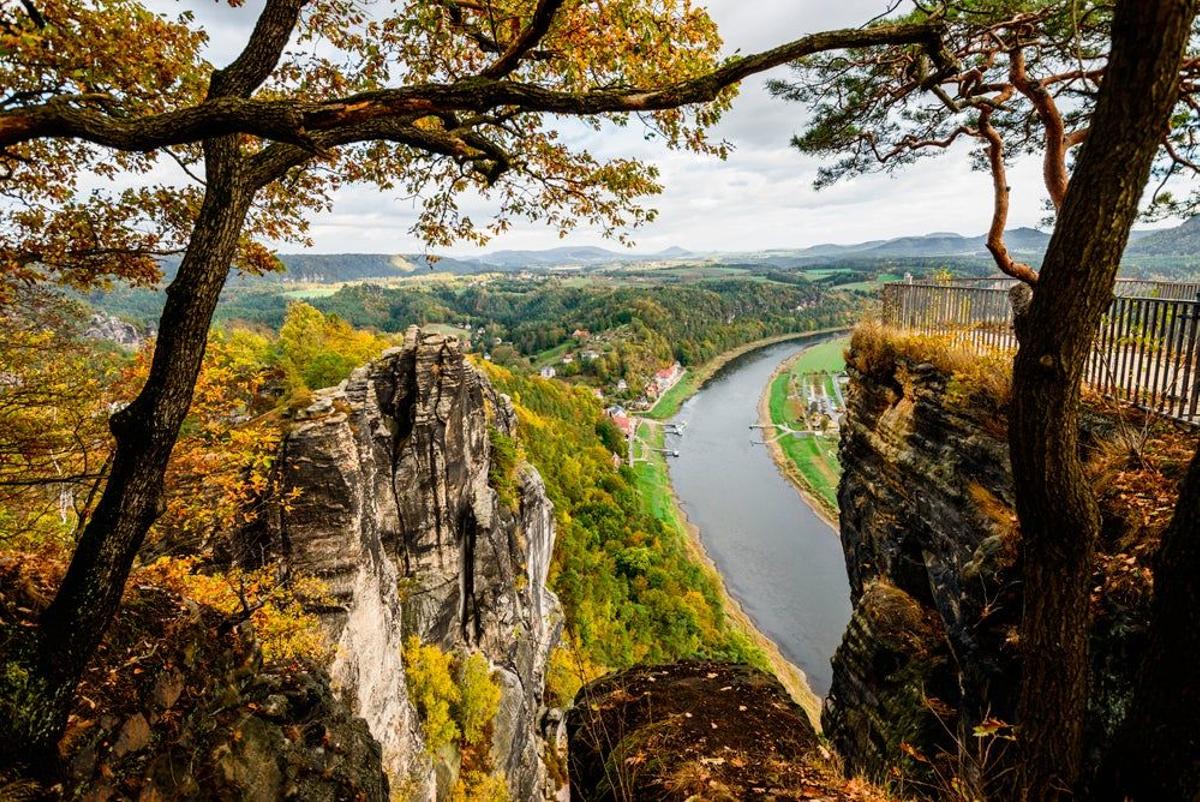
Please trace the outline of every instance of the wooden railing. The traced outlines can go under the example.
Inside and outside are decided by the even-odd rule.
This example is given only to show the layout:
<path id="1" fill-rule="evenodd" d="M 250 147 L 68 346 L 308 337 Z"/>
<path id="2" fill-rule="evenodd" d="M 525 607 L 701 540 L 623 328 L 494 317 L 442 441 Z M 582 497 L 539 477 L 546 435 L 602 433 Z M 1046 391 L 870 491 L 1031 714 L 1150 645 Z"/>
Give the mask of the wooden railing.
<path id="1" fill-rule="evenodd" d="M 1112 305 L 1103 317 L 1085 371 L 1084 382 L 1104 394 L 1161 415 L 1188 422 L 1200 422 L 1200 348 L 1197 341 L 1200 330 L 1200 283 L 1119 282 Z M 981 351 L 1015 351 L 1017 344 L 1012 329 L 1012 312 L 1007 291 L 1012 281 L 983 278 L 973 283 L 963 281 L 886 284 L 883 289 L 883 320 L 887 324 L 924 333 L 947 335 L 960 343 Z M 1154 296 L 1135 294 L 1139 291 L 1156 292 Z"/>
<path id="2" fill-rule="evenodd" d="M 1117 278 L 1114 288 L 1114 297 L 1137 297 L 1158 298 L 1170 300 L 1195 300 L 1200 294 L 1200 281 L 1168 281 L 1145 279 Z M 1007 289 L 1018 281 L 1003 274 L 983 277 L 955 277 L 934 282 L 923 280 L 918 283 L 957 286 L 965 286 L 998 289 Z"/>

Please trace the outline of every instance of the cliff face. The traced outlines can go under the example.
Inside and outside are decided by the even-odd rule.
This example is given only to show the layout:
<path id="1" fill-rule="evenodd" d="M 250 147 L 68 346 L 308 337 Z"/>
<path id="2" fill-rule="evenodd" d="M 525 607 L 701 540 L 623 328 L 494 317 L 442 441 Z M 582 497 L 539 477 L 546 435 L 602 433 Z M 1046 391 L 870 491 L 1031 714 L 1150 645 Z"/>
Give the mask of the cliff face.
<path id="1" fill-rule="evenodd" d="M 879 777 L 894 766 L 918 776 L 926 769 L 921 760 L 956 757 L 959 743 L 975 746 L 974 728 L 987 719 L 986 729 L 1007 733 L 997 722 L 1013 722 L 1019 679 L 1017 629 L 1021 610 L 1019 544 L 1002 401 L 972 392 L 946 372 L 911 357 L 856 354 L 852 348 L 848 362 L 850 377 L 840 451 L 844 473 L 839 492 L 841 531 L 855 612 L 834 660 L 833 682 L 822 716 L 824 730 L 852 771 Z M 1091 734 L 1098 751 L 1091 756 L 1094 769 L 1108 744 L 1130 695 L 1146 613 L 1144 594 L 1097 594 L 1094 610 Z M 1129 536 L 1127 523 L 1106 512 L 1100 563 Z M 1084 419 L 1083 444 L 1089 451 L 1112 434 L 1113 421 L 1090 413 Z"/>
<path id="2" fill-rule="evenodd" d="M 524 465 L 517 474 L 517 508 L 506 508 L 488 482 L 492 464 L 491 429 L 513 436 L 516 419 L 510 405 L 466 362 L 456 341 L 411 329 L 402 346 L 356 372 L 339 387 L 320 392 L 288 434 L 278 463 L 283 497 L 297 496 L 279 511 L 260 547 L 282 553 L 293 571 L 325 579 L 336 603 L 321 613 L 336 654 L 330 670 L 333 681 L 382 746 L 384 764 L 393 783 L 416 789 L 417 798 L 445 792 L 457 769 L 454 758 L 431 764 L 407 685 L 401 646 L 410 634 L 448 649 L 479 649 L 491 660 L 504 695 L 494 724 L 490 756 L 493 767 L 506 773 L 514 799 L 542 799 L 546 778 L 539 727 L 546 661 L 562 627 L 558 602 L 545 586 L 554 537 L 550 504 L 536 470 Z"/>

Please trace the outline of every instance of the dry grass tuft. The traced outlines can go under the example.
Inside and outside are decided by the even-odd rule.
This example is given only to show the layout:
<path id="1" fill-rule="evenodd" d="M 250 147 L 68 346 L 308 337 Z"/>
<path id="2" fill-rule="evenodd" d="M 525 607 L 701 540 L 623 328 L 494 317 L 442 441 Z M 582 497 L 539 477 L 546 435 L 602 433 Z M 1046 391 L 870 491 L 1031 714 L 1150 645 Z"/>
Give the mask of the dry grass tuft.
<path id="1" fill-rule="evenodd" d="M 899 363 L 928 363 L 948 375 L 947 400 L 959 406 L 982 403 L 993 409 L 1005 408 L 1011 396 L 1011 355 L 1003 351 L 981 352 L 956 341 L 952 335 L 936 335 L 910 332 L 871 321 L 859 324 L 853 332 L 847 360 L 858 371 L 867 375 L 894 372 Z"/>

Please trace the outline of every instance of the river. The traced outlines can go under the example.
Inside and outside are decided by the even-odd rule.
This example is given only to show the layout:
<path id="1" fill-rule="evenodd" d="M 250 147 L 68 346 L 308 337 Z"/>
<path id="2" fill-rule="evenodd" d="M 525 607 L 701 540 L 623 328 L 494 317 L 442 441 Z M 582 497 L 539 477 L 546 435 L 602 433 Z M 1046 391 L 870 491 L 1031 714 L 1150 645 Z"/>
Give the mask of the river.
<path id="1" fill-rule="evenodd" d="M 701 540 L 733 595 L 762 632 L 776 642 L 784 656 L 803 670 L 813 691 L 823 697 L 828 691 L 831 679 L 830 661 L 851 614 L 845 563 L 837 533 L 808 507 L 788 480 L 781 475 L 761 439 L 761 433 L 748 427 L 757 422 L 757 403 L 772 372 L 781 361 L 812 344 L 813 340 L 784 342 L 742 355 L 726 364 L 682 408 L 672 422 L 687 423 L 682 438 L 668 434 L 668 445 L 680 451 L 680 457 L 668 460 L 672 483 L 685 513 L 700 532 Z"/>

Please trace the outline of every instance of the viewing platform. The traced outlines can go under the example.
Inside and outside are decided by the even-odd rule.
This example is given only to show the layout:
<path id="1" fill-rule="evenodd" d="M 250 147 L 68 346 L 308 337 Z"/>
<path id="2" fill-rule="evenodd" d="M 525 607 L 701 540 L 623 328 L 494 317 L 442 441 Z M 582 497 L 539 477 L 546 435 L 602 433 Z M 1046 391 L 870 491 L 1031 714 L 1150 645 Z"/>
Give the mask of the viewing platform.
<path id="1" fill-rule="evenodd" d="M 1200 422 L 1200 291 L 1200 282 L 1181 282 L 1117 279 L 1112 303 L 1102 319 L 1083 376 L 1086 385 L 1107 396 L 1161 416 L 1195 425 Z M 1017 351 L 1009 293 L 1018 280 L 1002 277 L 894 282 L 882 287 L 882 320 L 885 325 L 926 334 L 947 336 L 955 343 L 982 352 Z"/>

